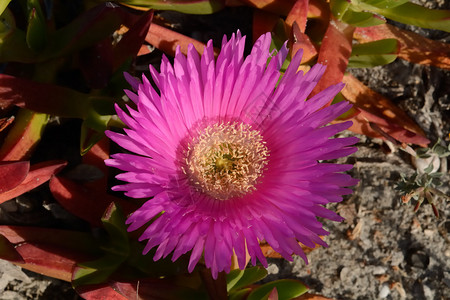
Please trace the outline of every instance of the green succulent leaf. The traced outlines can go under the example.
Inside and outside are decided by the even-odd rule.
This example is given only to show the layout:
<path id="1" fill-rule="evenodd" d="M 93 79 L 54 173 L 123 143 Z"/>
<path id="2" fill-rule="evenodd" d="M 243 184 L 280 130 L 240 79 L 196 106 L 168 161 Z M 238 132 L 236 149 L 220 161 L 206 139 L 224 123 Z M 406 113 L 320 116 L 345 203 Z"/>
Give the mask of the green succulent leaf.
<path id="1" fill-rule="evenodd" d="M 30 49 L 37 53 L 41 52 L 45 48 L 47 41 L 47 30 L 46 21 L 39 2 L 38 0 L 27 0 L 28 23 L 26 35 L 26 42 Z"/>
<path id="2" fill-rule="evenodd" d="M 259 267 L 253 267 L 242 270 L 237 269 L 231 271 L 227 276 L 227 291 L 233 291 L 245 287 L 262 279 L 267 276 L 267 270 L 263 268 Z"/>
<path id="3" fill-rule="evenodd" d="M 125 217 L 123 213 L 119 207 L 113 203 L 112 203 L 105 212 L 104 216 L 102 218 L 102 222 L 104 227 L 108 233 L 110 240 L 110 245 L 105 246 L 105 250 L 111 253 L 124 257 L 128 257 L 130 250 L 128 235 L 126 228 L 125 221 Z"/>
<path id="4" fill-rule="evenodd" d="M 403 23 L 417 26 L 430 29 L 435 29 L 450 32 L 450 10 L 438 10 L 430 9 L 408 2 L 401 5 L 389 8 L 383 8 L 371 7 L 367 9 L 369 10 L 378 13 L 386 17 L 395 21 Z"/>
<path id="5" fill-rule="evenodd" d="M 387 64 L 393 62 L 397 58 L 398 46 L 398 41 L 395 39 L 385 39 L 381 40 L 362 44 L 357 44 L 353 46 L 351 55 L 349 61 L 348 67 L 358 68 L 359 67 L 372 67 Z"/>
<path id="6" fill-rule="evenodd" d="M 342 20 L 342 21 L 347 23 L 356 27 L 366 27 L 380 25 L 386 23 L 385 19 L 379 16 L 369 12 L 356 12 L 350 9 L 346 11 L 347 12 L 343 15 Z"/>
<path id="7" fill-rule="evenodd" d="M 97 260 L 79 264 L 74 270 L 72 278 L 72 285 L 75 287 L 83 285 L 93 284 L 97 284 L 105 282 L 117 269 L 124 260 L 116 255 L 109 254 Z"/>
<path id="8" fill-rule="evenodd" d="M 340 20 L 342 20 L 343 16 L 345 15 L 347 11 L 350 7 L 351 3 L 349 1 L 345 0 L 331 0 L 330 3 L 330 5 L 331 11 L 336 18 Z"/>
<path id="9" fill-rule="evenodd" d="M 197 0 L 193 1 L 177 0 L 172 1 L 158 0 L 125 0 L 120 2 L 127 5 L 142 7 L 151 9 L 162 10 L 170 10 L 188 14 L 211 14 L 220 10 L 225 7 L 225 1 L 221 0 Z"/>
<path id="10" fill-rule="evenodd" d="M 386 8 L 393 8 L 401 5 L 409 1 L 410 0 L 362 0 L 360 1 L 351 1 L 356 3 L 361 2 L 368 5 L 383 9 Z"/>
<path id="11" fill-rule="evenodd" d="M 2 0 L 0 3 L 0 15 L 4 12 L 8 5 L 11 1 L 12 0 Z"/>
<path id="12" fill-rule="evenodd" d="M 278 300 L 287 300 L 292 299 L 301 295 L 307 292 L 308 288 L 304 284 L 299 281 L 290 279 L 283 279 L 267 283 L 253 290 L 248 296 L 247 300 L 258 300 L 263 299 L 269 295 L 274 288 L 276 288 L 278 293 Z"/>

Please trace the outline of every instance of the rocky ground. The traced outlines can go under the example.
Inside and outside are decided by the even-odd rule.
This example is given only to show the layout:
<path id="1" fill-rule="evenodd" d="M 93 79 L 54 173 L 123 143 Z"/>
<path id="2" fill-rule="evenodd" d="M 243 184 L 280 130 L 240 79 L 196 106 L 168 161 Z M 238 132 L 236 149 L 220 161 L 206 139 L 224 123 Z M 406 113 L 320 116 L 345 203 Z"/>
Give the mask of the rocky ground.
<path id="1" fill-rule="evenodd" d="M 337 299 L 450 299 L 450 203 L 443 200 L 435 202 L 441 216 L 436 219 L 430 205 L 424 205 L 414 214 L 412 204 L 403 204 L 400 199 L 401 193 L 394 189 L 402 174 L 411 175 L 415 169 L 408 154 L 379 140 L 361 136 L 357 153 L 341 161 L 354 164 L 353 176 L 361 180 L 353 195 L 330 207 L 346 218 L 346 222 L 338 223 L 323 221 L 331 234 L 325 238 L 330 247 L 316 249 L 308 255 L 310 263 L 306 265 L 301 258 L 295 258 L 292 263 L 275 259 L 271 260 L 269 267 L 269 279 L 282 278 L 296 278 L 308 284 L 314 293 Z M 440 138 L 449 144 L 450 122 L 450 73 L 435 68 L 413 65 L 399 60 L 388 66 L 366 69 L 352 70 L 353 74 L 377 91 L 392 99 L 412 117 L 422 127 L 433 142 Z M 70 284 L 26 271 L 0 260 L 0 299 L 78 299 Z M 4 223 L 5 218 L 19 212 L 33 213 L 34 201 L 22 200 L 0 206 L 0 218 Z M 450 195 L 450 176 L 447 170 L 447 160 L 441 160 L 441 169 L 444 173 L 442 191 Z M 414 29 L 429 37 L 450 43 L 450 35 L 439 32 Z M 435 1 L 442 7 L 446 2 Z"/>

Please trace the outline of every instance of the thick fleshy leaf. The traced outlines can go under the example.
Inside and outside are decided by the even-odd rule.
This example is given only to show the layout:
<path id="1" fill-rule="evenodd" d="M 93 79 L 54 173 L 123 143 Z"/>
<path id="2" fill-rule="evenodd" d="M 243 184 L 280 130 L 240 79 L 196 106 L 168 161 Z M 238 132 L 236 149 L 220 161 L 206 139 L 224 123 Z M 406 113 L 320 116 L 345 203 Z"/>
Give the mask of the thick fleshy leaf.
<path id="1" fill-rule="evenodd" d="M 21 109 L 15 119 L 13 127 L 12 127 L 0 148 L 0 160 L 23 160 L 29 158 L 40 140 L 44 129 L 48 121 L 48 115 L 31 111 L 26 109 Z"/>
<path id="2" fill-rule="evenodd" d="M 41 163 L 36 164 L 31 166 L 30 171 L 24 180 L 19 185 L 12 189 L 4 193 L 0 194 L 0 203 L 4 202 L 18 196 L 35 188 L 39 186 L 48 181 L 51 177 L 62 169 L 67 163 L 63 161 L 58 161 L 49 161 Z"/>
<path id="3" fill-rule="evenodd" d="M 399 51 L 398 56 L 401 58 L 414 63 L 429 65 L 433 65 L 445 69 L 450 69 L 450 44 L 428 39 L 418 34 L 398 28 L 388 24 L 387 24 L 377 26 L 364 28 L 357 28 L 355 31 L 354 36 L 360 43 L 364 43 L 389 38 L 397 39 L 399 43 Z"/>
<path id="4" fill-rule="evenodd" d="M 397 58 L 398 48 L 399 48 L 398 43 L 396 39 L 385 39 L 376 41 L 360 44 L 353 45 L 351 56 L 350 55 L 348 66 L 350 68 L 368 68 L 380 65 L 384 65 L 393 62 Z"/>
<path id="5" fill-rule="evenodd" d="M 342 21 L 353 26 L 358 27 L 365 27 L 374 26 L 386 23 L 385 19 L 375 14 L 367 12 L 354 11 L 350 9 L 346 11 L 346 12 L 342 18 Z"/>
<path id="6" fill-rule="evenodd" d="M 26 42 L 30 49 L 37 53 L 41 52 L 45 48 L 47 41 L 47 27 L 46 20 L 42 11 L 40 4 L 38 0 L 27 0 L 28 23 L 26 35 Z"/>
<path id="7" fill-rule="evenodd" d="M 7 7 L 2 13 L 0 17 L 0 62 L 17 61 L 32 62 L 36 55 L 29 47 L 26 42 L 26 36 L 25 32 L 17 28 L 16 27 L 14 16 L 10 10 Z M 1 1 L 1 6 L 4 1 Z M 2 107 L 1 103 L 0 107 Z"/>
<path id="8" fill-rule="evenodd" d="M 0 121 L 0 132 L 1 132 L 7 128 L 8 126 L 12 124 L 15 119 L 15 118 L 16 117 L 12 116 L 8 118 L 1 118 Z"/>
<path id="9" fill-rule="evenodd" d="M 125 211 L 127 213 L 134 211 L 137 208 L 131 203 L 110 195 L 106 193 L 106 186 L 101 190 L 92 189 L 84 185 L 62 177 L 53 177 L 49 185 L 52 193 L 55 198 L 66 210 L 90 223 L 91 225 L 99 227 L 102 226 L 101 218 L 104 212 L 112 202 L 118 202 Z"/>
<path id="10" fill-rule="evenodd" d="M 296 23 L 299 28 L 300 32 L 304 33 L 306 28 L 307 19 L 309 4 L 309 0 L 297 0 L 289 12 L 287 16 L 285 21 L 288 26 L 293 26 L 294 22 Z"/>
<path id="11" fill-rule="evenodd" d="M 417 144 L 423 146 L 431 142 L 426 138 L 422 129 L 402 110 L 396 106 L 388 99 L 377 93 L 366 86 L 351 75 L 346 75 L 342 81 L 346 84 L 342 91 L 342 95 L 362 112 L 353 118 L 353 124 L 349 129 L 355 132 L 374 137 L 382 137 L 379 133 L 373 130 L 370 126 L 369 122 L 375 123 L 385 132 L 393 137 L 400 142 Z"/>
<path id="12" fill-rule="evenodd" d="M 21 244 L 26 242 L 31 244 L 42 245 L 46 245 L 49 247 L 55 247 L 69 249 L 80 254 L 85 254 L 86 257 L 99 255 L 100 251 L 96 241 L 91 234 L 85 232 L 81 232 L 70 230 L 65 230 L 50 228 L 29 227 L 21 226 L 14 226 L 2 225 L 0 228 L 0 234 L 4 236 L 13 244 Z"/>
<path id="13" fill-rule="evenodd" d="M 226 278 L 227 280 L 227 292 L 235 291 L 241 289 L 258 281 L 266 277 L 268 273 L 267 274 L 267 270 L 261 267 L 251 267 L 243 270 L 237 269 L 230 271 Z"/>
<path id="14" fill-rule="evenodd" d="M 136 56 L 140 48 L 144 41 L 152 21 L 153 15 L 153 11 L 148 11 L 139 18 L 136 23 L 131 26 L 128 31 L 124 34 L 119 42 L 114 49 L 114 70 L 116 70 L 125 63 L 124 62 Z"/>
<path id="15" fill-rule="evenodd" d="M 410 0 L 364 0 L 363 3 L 369 5 L 380 8 L 391 8 L 396 7 L 405 3 L 409 1 Z"/>
<path id="16" fill-rule="evenodd" d="M 137 298 L 131 298 L 125 297 L 120 294 L 113 289 L 110 285 L 106 284 L 98 284 L 94 285 L 90 285 L 75 287 L 76 292 L 84 299 L 89 300 L 101 300 L 105 299 L 112 300 L 122 300 L 139 299 Z"/>
<path id="17" fill-rule="evenodd" d="M 169 1 L 163 0 L 122 0 L 120 3 L 138 9 L 143 9 L 170 10 L 188 14 L 211 14 L 217 12 L 225 7 L 225 0 L 196 0 L 192 1 L 178 0 Z"/>
<path id="18" fill-rule="evenodd" d="M 11 1 L 12 0 L 3 0 L 2 2 L 1 0 L 0 7 L 0 15 L 1 15 Z"/>
<path id="19" fill-rule="evenodd" d="M 112 282 L 111 285 L 113 289 L 128 299 L 144 300 L 149 299 L 174 300 L 180 300 L 184 299 L 188 300 L 206 300 L 208 298 L 205 292 L 197 290 L 187 287 L 187 281 L 192 280 L 192 278 L 186 278 L 185 282 L 170 277 L 166 279 L 150 278 L 143 279 L 138 282 Z"/>
<path id="20" fill-rule="evenodd" d="M 111 275 L 118 269 L 125 259 L 125 257 L 123 257 L 111 254 L 107 254 L 99 259 L 92 261 L 79 263 L 77 266 L 74 266 L 73 272 L 71 280 L 74 287 L 84 286 L 89 285 L 100 284 L 106 282 Z"/>
<path id="21" fill-rule="evenodd" d="M 354 28 L 351 26 L 334 19 L 331 19 L 320 48 L 318 59 L 318 63 L 322 64 L 327 66 L 326 71 L 315 87 L 311 95 L 312 96 L 323 90 L 329 86 L 341 82 L 345 72 L 352 49 L 352 39 Z"/>
<path id="22" fill-rule="evenodd" d="M 177 46 L 180 46 L 180 50 L 183 54 L 187 54 L 188 46 L 191 43 L 199 53 L 202 54 L 205 46 L 204 44 L 196 40 L 156 24 L 154 22 L 150 27 L 147 35 L 145 41 L 154 46 L 168 55 L 174 57 Z M 214 52 L 218 55 L 218 50 Z"/>
<path id="23" fill-rule="evenodd" d="M 273 289 L 276 288 L 278 292 L 278 299 L 283 300 L 287 300 L 292 299 L 301 295 L 307 292 L 309 288 L 299 281 L 290 279 L 283 279 L 267 283 L 253 290 L 248 296 L 247 300 L 257 300 L 262 299 L 266 296 L 270 294 Z"/>
<path id="24" fill-rule="evenodd" d="M 29 161 L 9 161 L 5 162 L 0 162 L 0 194 L 10 190 L 16 187 L 21 183 L 22 183 L 28 174 L 30 167 Z"/>
<path id="25" fill-rule="evenodd" d="M 8 261 L 20 263 L 24 263 L 24 261 L 20 254 L 16 251 L 14 246 L 7 238 L 0 234 L 0 259 L 8 260 Z"/>
<path id="26" fill-rule="evenodd" d="M 270 12 L 283 16 L 287 16 L 292 7 L 296 1 L 294 0 L 242 0 L 240 1 L 250 6 Z"/>
<path id="27" fill-rule="evenodd" d="M 88 95 L 80 93 L 70 89 L 50 84 L 40 83 L 4 74 L 0 74 L 0 105 L 12 103 L 14 105 L 38 112 L 64 117 L 79 118 L 86 118 L 91 104 L 89 100 Z"/>
<path id="28" fill-rule="evenodd" d="M 91 110 L 87 117 L 83 122 L 81 127 L 80 144 L 80 154 L 84 155 L 98 142 L 105 136 L 104 133 L 107 128 L 108 128 L 108 124 L 111 118 L 109 115 L 105 116 L 100 115 Z"/>
<path id="29" fill-rule="evenodd" d="M 309 36 L 302 32 L 301 31 L 299 27 L 295 21 L 292 27 L 292 32 L 293 42 L 291 48 L 292 46 L 292 52 L 291 56 L 293 57 L 298 50 L 302 49 L 303 51 L 302 59 L 301 63 L 306 63 L 310 61 L 316 57 L 318 53 L 316 47 L 311 41 L 309 37 Z"/>
<path id="30" fill-rule="evenodd" d="M 58 254 L 57 248 L 53 248 L 47 249 L 38 245 L 35 245 L 27 243 L 22 243 L 24 244 L 17 245 L 15 249 L 24 259 L 25 263 L 15 263 L 20 267 L 51 277 L 67 281 L 71 281 L 72 271 L 77 261 L 75 257 L 77 253 L 71 253 L 72 255 L 67 255 L 68 253 L 64 251 Z"/>
<path id="31" fill-rule="evenodd" d="M 417 26 L 430 29 L 435 29 L 450 32 L 450 10 L 435 10 L 426 8 L 416 4 L 409 2 L 404 3 L 404 4 L 390 8 L 371 8 L 371 10 L 384 16 L 395 21 L 403 23 Z"/>

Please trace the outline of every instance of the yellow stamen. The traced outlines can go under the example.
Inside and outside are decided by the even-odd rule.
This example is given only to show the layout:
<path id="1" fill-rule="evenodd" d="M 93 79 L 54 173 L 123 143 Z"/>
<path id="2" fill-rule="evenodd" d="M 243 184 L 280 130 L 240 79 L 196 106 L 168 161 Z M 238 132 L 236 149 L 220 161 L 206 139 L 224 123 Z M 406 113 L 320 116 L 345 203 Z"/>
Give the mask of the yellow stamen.
<path id="1" fill-rule="evenodd" d="M 268 162 L 269 151 L 258 130 L 252 130 L 250 125 L 239 123 L 228 123 L 224 124 L 220 123 L 207 127 L 188 145 L 186 155 L 187 174 L 192 184 L 198 191 L 209 195 L 220 200 L 224 200 L 236 197 L 242 196 L 254 190 L 263 171 Z"/>

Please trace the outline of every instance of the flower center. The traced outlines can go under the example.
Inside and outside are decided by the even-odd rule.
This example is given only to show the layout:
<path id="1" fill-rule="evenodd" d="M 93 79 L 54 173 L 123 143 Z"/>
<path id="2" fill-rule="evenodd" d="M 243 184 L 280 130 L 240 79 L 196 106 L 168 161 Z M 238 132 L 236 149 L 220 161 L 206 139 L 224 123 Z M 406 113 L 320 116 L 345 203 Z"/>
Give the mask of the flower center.
<path id="1" fill-rule="evenodd" d="M 268 162 L 269 151 L 258 130 L 252 130 L 250 125 L 239 123 L 228 123 L 224 124 L 220 123 L 206 127 L 192 143 L 188 145 L 186 158 L 187 170 L 184 172 L 188 175 L 192 185 L 199 191 L 220 200 L 224 200 L 241 196 L 255 190 L 255 186 L 263 171 Z"/>

